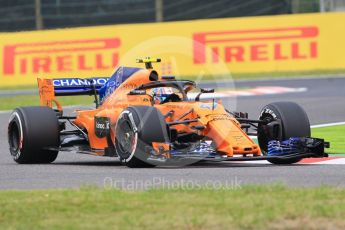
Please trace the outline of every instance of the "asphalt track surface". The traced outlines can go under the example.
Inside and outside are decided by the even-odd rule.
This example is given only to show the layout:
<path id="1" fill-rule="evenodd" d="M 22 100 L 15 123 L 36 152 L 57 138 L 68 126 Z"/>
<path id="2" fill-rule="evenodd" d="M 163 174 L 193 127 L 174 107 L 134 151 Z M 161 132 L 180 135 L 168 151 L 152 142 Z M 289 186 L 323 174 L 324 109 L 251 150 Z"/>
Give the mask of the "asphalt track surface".
<path id="1" fill-rule="evenodd" d="M 8 151 L 7 136 L 7 130 L 8 112 L 0 112 L 0 189 L 35 189 L 77 187 L 84 185 L 93 185 L 111 187 L 118 187 L 126 189 L 143 189 L 153 187 L 169 188 L 176 186 L 195 187 L 203 185 L 215 187 L 222 185 L 230 188 L 237 188 L 246 184 L 262 184 L 279 183 L 291 186 L 304 187 L 326 185 L 345 187 L 345 165 L 295 165 L 279 166 L 267 164 L 231 163 L 211 163 L 201 162 L 191 166 L 175 168 L 131 169 L 121 165 L 115 158 L 105 158 L 65 152 L 61 152 L 55 162 L 49 165 L 18 165 L 12 159 Z M 251 97 L 238 97 L 236 111 L 248 111 L 251 118 L 257 118 L 261 107 L 275 101 L 295 101 L 304 107 L 308 114 L 312 125 L 333 122 L 345 121 L 345 78 L 322 78 L 318 79 L 271 80 L 255 81 L 242 81 L 236 82 L 236 87 L 277 86 L 291 87 L 295 88 L 306 87 L 308 91 L 275 95 L 266 95 Z M 209 84 L 205 86 L 213 87 Z"/>

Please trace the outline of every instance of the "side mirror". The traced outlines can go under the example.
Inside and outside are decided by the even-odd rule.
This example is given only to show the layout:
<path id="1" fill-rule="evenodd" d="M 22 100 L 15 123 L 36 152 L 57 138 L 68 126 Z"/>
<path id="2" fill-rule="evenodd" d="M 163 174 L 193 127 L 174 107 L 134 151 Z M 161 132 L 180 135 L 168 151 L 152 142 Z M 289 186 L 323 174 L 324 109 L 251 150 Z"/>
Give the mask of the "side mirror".
<path id="1" fill-rule="evenodd" d="M 186 85 L 183 90 L 184 90 L 185 93 L 187 93 L 193 89 L 194 87 L 191 85 Z"/>
<path id="2" fill-rule="evenodd" d="M 210 88 L 202 88 L 199 90 L 201 90 L 199 94 L 196 96 L 195 101 L 200 101 L 200 98 L 201 94 L 206 93 L 213 93 L 216 91 L 214 89 Z"/>
<path id="3" fill-rule="evenodd" d="M 201 93 L 213 93 L 216 91 L 214 89 L 210 88 L 201 88 Z"/>

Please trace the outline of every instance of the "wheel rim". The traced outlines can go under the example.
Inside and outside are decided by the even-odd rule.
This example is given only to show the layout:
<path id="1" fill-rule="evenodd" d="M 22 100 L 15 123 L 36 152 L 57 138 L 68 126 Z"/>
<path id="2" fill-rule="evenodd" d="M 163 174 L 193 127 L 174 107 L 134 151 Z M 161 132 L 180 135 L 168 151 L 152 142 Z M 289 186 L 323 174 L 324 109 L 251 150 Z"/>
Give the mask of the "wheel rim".
<path id="1" fill-rule="evenodd" d="M 12 155 L 16 155 L 20 148 L 20 140 L 21 140 L 19 127 L 17 125 L 15 122 L 13 122 L 10 124 L 9 135 L 9 143 Z"/>
<path id="2" fill-rule="evenodd" d="M 120 151 L 119 152 L 120 157 L 124 160 L 130 160 L 132 157 L 135 151 L 137 142 L 137 133 L 134 132 L 132 127 L 129 121 L 125 120 L 124 120 L 118 124 L 116 130 L 116 139 L 117 145 Z"/>
<path id="3" fill-rule="evenodd" d="M 266 131 L 264 130 L 263 129 L 259 123 L 259 127 L 258 132 L 260 132 L 258 136 L 258 141 L 263 154 L 263 155 L 267 155 L 267 145 L 270 140 L 266 135 L 267 135 Z M 274 121 L 274 119 L 271 115 L 267 114 L 266 114 L 262 117 L 259 118 L 262 120 L 268 120 L 266 121 L 270 122 Z M 265 133 L 264 134 L 263 136 L 261 132 Z"/>

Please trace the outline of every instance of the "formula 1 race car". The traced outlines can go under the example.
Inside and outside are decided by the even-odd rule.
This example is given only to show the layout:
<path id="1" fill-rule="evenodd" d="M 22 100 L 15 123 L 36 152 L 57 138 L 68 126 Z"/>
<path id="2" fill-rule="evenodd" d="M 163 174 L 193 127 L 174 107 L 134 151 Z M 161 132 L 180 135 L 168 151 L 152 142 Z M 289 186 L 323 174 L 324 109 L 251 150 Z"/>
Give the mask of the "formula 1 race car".
<path id="1" fill-rule="evenodd" d="M 159 165 L 187 165 L 200 160 L 217 161 L 235 161 L 266 160 L 275 164 L 291 164 L 308 157 L 327 157 L 323 150 L 330 145 L 322 139 L 310 137 L 310 125 L 306 112 L 294 102 L 277 102 L 264 106 L 258 120 L 249 119 L 247 113 L 230 111 L 223 106 L 221 100 L 211 99 L 207 101 L 200 101 L 202 95 L 214 93 L 214 90 L 205 88 L 197 89 L 195 82 L 187 80 L 177 80 L 172 76 L 160 76 L 152 67 L 152 62 L 160 62 L 160 59 L 145 58 L 137 61 L 145 64 L 145 68 L 119 67 L 110 78 L 98 78 L 82 79 L 76 78 L 54 79 L 38 79 L 38 83 L 41 106 L 15 108 L 10 117 L 8 128 L 8 137 L 10 152 L 17 163 L 52 163 L 56 158 L 59 151 L 72 151 L 100 156 L 117 157 L 128 167 L 147 167 Z M 90 95 L 95 97 L 96 108 L 89 110 L 76 110 L 76 116 L 66 116 L 56 96 Z M 198 89 L 197 96 L 191 99 L 187 94 Z M 257 136 L 258 145 L 248 136 Z"/>

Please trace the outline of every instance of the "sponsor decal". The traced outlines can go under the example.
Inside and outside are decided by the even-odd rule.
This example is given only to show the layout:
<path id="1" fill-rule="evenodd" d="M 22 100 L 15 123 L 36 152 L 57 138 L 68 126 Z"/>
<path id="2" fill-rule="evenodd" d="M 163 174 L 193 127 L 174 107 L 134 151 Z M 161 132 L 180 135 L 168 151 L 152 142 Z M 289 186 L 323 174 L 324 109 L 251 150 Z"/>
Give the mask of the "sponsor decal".
<path id="1" fill-rule="evenodd" d="M 110 121 L 108 117 L 95 117 L 95 133 L 97 137 L 101 138 L 105 137 L 109 134 L 110 130 Z"/>
<path id="2" fill-rule="evenodd" d="M 208 62 L 217 63 L 221 60 L 219 60 L 220 55 L 226 63 L 235 63 L 273 61 L 296 60 L 314 59 L 318 57 L 318 45 L 317 40 L 319 33 L 318 27 L 314 26 L 307 26 L 303 27 L 291 27 L 243 30 L 230 30 L 194 33 L 193 38 L 194 43 L 193 46 L 194 64 L 203 64 Z M 206 47 L 210 48 L 212 52 L 208 53 Z"/>
<path id="3" fill-rule="evenodd" d="M 3 33 L 0 40 L 0 81 L 2 86 L 29 85 L 35 85 L 37 77 L 44 78 L 54 78 L 102 76 L 110 76 L 119 65 L 120 61 L 126 66 L 134 66 L 134 59 L 143 55 L 158 56 L 163 62 L 153 66 L 163 75 L 177 74 L 181 76 L 222 76 L 223 80 L 230 73 L 242 73 L 281 72 L 344 69 L 345 65 L 343 60 L 345 31 L 341 23 L 332 23 L 336 21 L 341 22 L 345 19 L 345 14 L 333 13 L 326 14 L 298 14 L 282 16 L 252 17 L 237 19 L 214 19 L 197 21 L 175 22 L 167 24 L 152 24 L 152 33 L 137 33 L 136 31 L 144 29 L 147 25 L 131 25 L 131 30 L 125 25 L 104 26 L 30 32 Z M 121 74 L 118 74 L 118 81 L 112 82 L 108 92 L 102 91 L 102 98 L 112 92 L 121 81 Z M 168 39 L 170 35 L 172 43 L 177 36 L 186 39 L 185 43 L 175 42 L 172 49 Z M 146 50 L 154 50 L 158 44 L 162 45 L 156 52 L 149 54 Z M 161 42 L 152 42 L 152 48 L 148 47 L 152 39 L 162 39 Z M 164 33 L 165 29 L 173 31 L 168 37 Z"/>
<path id="4" fill-rule="evenodd" d="M 125 67 L 119 67 L 106 84 L 105 87 L 104 91 L 100 92 L 100 97 L 101 101 L 103 101 L 110 95 L 124 82 L 133 74 L 139 70 L 141 69 L 139 68 Z M 137 85 L 130 83 L 128 83 L 124 85 L 123 84 L 123 88 L 128 89 L 133 89 L 137 88 Z"/>
<path id="5" fill-rule="evenodd" d="M 176 110 L 184 109 L 184 106 L 171 104 L 167 104 L 166 106 L 170 109 L 178 109 Z"/>
<path id="6" fill-rule="evenodd" d="M 276 116 L 275 112 L 268 108 L 266 108 L 261 112 L 260 116 L 261 118 L 263 114 L 269 114 L 275 119 L 277 119 L 277 114 Z"/>
<path id="7" fill-rule="evenodd" d="M 103 86 L 108 80 L 108 78 L 97 78 L 87 79 L 73 78 L 70 78 L 66 79 L 54 79 L 53 82 L 54 87 L 63 87 L 76 86 L 80 86 L 91 85 L 91 83 L 96 86 Z"/>
<path id="8" fill-rule="evenodd" d="M 138 87 L 139 86 L 133 83 L 126 83 L 128 84 L 124 84 L 122 87 L 125 89 L 134 89 Z"/>
<path id="9" fill-rule="evenodd" d="M 46 42 L 41 42 L 25 43 L 5 45 L 3 48 L 3 75 L 8 76 L 19 74 L 60 73 L 80 71 L 89 71 L 111 69 L 118 65 L 119 57 L 118 49 L 121 44 L 120 38 L 114 37 L 110 38 L 89 39 L 77 40 L 66 40 Z"/>
<path id="10" fill-rule="evenodd" d="M 219 114 L 215 115 L 210 115 L 210 116 L 212 119 L 212 121 L 223 120 L 230 120 L 232 119 L 229 115 L 225 114 Z"/>

